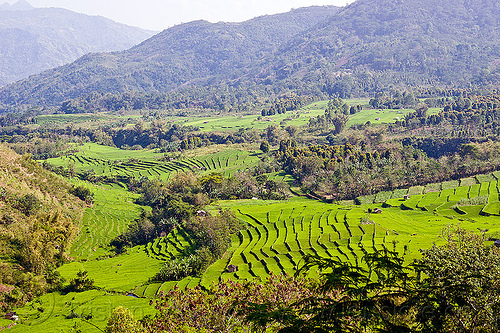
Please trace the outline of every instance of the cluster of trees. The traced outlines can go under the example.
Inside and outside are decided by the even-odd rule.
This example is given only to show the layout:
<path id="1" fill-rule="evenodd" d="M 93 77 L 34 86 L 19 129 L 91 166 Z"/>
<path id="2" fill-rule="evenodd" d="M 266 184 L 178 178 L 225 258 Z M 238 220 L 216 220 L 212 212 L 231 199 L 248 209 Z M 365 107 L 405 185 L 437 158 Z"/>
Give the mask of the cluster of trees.
<path id="1" fill-rule="evenodd" d="M 269 130 L 263 131 L 242 128 L 232 132 L 200 132 L 198 128 L 155 119 L 148 124 L 141 120 L 136 121 L 133 125 L 128 127 L 126 122 L 109 125 L 103 125 L 97 128 L 87 128 L 70 126 L 60 127 L 49 127 L 31 128 L 24 126 L 19 126 L 4 128 L 0 128 L 0 141 L 8 143 L 14 149 L 21 154 L 30 153 L 37 159 L 46 159 L 60 156 L 63 152 L 69 148 L 68 142 L 84 142 L 88 141 L 108 146 L 118 147 L 122 149 L 128 149 L 157 148 L 164 152 L 174 152 L 214 144 L 245 143 L 252 143 L 259 142 L 264 138 L 276 143 L 297 129 L 293 126 L 288 126 L 286 130 L 274 125 L 269 126 Z"/>
<path id="2" fill-rule="evenodd" d="M 271 107 L 267 109 L 263 109 L 261 113 L 262 116 L 271 116 L 277 114 L 283 114 L 289 111 L 293 111 L 298 109 L 304 105 L 313 101 L 315 99 L 310 96 L 302 97 L 295 95 L 289 96 L 281 97 L 274 101 Z"/>
<path id="3" fill-rule="evenodd" d="M 402 93 L 397 90 L 389 93 L 380 92 L 376 94 L 374 98 L 370 99 L 369 103 L 373 108 L 386 109 L 396 109 L 412 107 L 417 104 L 417 99 L 412 91 L 405 91 Z"/>
<path id="4" fill-rule="evenodd" d="M 381 144 L 375 149 L 363 145 L 355 146 L 350 144 L 329 146 L 312 146 L 300 148 L 292 142 L 284 141 L 276 155 L 282 168 L 293 175 L 301 185 L 304 191 L 313 193 L 334 200 L 353 199 L 359 196 L 372 194 L 381 191 L 439 182 L 452 179 L 458 179 L 481 173 L 485 173 L 500 169 L 500 157 L 494 154 L 500 145 L 496 142 L 473 143 L 474 149 L 460 150 L 455 154 L 450 156 L 444 156 L 437 160 L 430 158 L 422 151 L 409 146 L 403 146 L 399 143 Z M 489 158 L 480 159 L 485 156 Z"/>
<path id="5" fill-rule="evenodd" d="M 426 112 L 419 112 L 419 108 L 414 112 L 407 115 L 403 120 L 395 122 L 397 126 L 413 129 L 429 126 L 439 128 L 447 128 L 448 135 L 463 137 L 484 137 L 490 135 L 498 135 L 500 131 L 499 125 L 500 121 L 500 95 L 468 95 L 464 94 L 446 105 L 443 110 L 437 114 L 427 115 Z"/>
<path id="6" fill-rule="evenodd" d="M 363 109 L 362 105 L 354 105 L 350 106 L 347 102 L 345 102 L 340 98 L 330 99 L 325 110 L 325 117 L 327 118 L 331 118 L 336 114 L 340 114 L 351 115 L 355 114 Z"/>
<path id="7" fill-rule="evenodd" d="M 138 332 L 209 332 L 214 331 L 237 332 L 248 330 L 272 332 L 366 332 L 370 331 L 391 332 L 486 332 L 495 332 L 499 330 L 497 315 L 500 308 L 499 276 L 500 272 L 500 249 L 487 243 L 487 236 L 452 227 L 443 231 L 444 244 L 423 250 L 420 259 L 409 262 L 404 253 L 386 249 L 367 252 L 358 264 L 341 261 L 337 258 L 324 258 L 313 255 L 307 255 L 295 278 L 275 275 L 262 283 L 223 281 L 206 291 L 199 288 L 183 290 L 172 290 L 158 300 L 155 305 L 158 311 L 156 315 L 138 322 L 122 308 L 117 308 L 109 320 L 107 332 L 125 332 L 125 327 L 136 327 Z M 305 276 L 312 270 L 320 271 L 319 281 L 306 280 Z"/>
<path id="8" fill-rule="evenodd" d="M 108 112 L 117 112 L 135 110 L 170 110 L 193 109 L 207 109 L 225 112 L 244 111 L 261 104 L 258 100 L 258 96 L 260 96 L 264 93 L 258 89 L 254 91 L 250 90 L 245 93 L 240 92 L 241 89 L 225 85 L 219 85 L 211 87 L 192 87 L 188 90 L 179 90 L 174 92 L 162 93 L 155 92 L 149 93 L 142 93 L 137 91 L 117 92 L 93 92 L 80 97 L 64 101 L 60 105 L 56 112 L 68 114 L 83 113 Z"/>
<path id="9" fill-rule="evenodd" d="M 353 105 L 351 106 L 340 98 L 334 98 L 329 101 L 324 115 L 321 115 L 315 118 L 313 117 L 310 118 L 308 124 L 308 131 L 327 131 L 333 124 L 333 129 L 331 132 L 332 135 L 336 135 L 340 133 L 344 130 L 347 123 L 349 119 L 349 115 L 352 115 L 362 110 L 362 105 Z"/>
<path id="10" fill-rule="evenodd" d="M 207 146 L 211 144 L 211 142 L 207 139 L 202 140 L 201 138 L 197 137 L 190 137 L 190 138 L 182 140 L 180 144 L 180 148 L 183 150 L 194 149 L 200 147 Z"/>

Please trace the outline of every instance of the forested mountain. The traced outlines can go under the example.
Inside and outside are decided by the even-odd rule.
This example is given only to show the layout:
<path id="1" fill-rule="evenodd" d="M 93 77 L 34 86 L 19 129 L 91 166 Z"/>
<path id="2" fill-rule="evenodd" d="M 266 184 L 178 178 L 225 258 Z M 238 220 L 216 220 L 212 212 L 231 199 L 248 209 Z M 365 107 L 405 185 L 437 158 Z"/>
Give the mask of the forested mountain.
<path id="1" fill-rule="evenodd" d="M 275 55 L 278 48 L 294 35 L 315 25 L 337 11 L 338 7 L 327 6 L 297 9 L 287 13 L 260 17 L 241 23 L 211 23 L 204 21 L 197 21 L 176 26 L 166 30 L 139 45 L 120 53 L 111 53 L 89 54 L 71 64 L 51 70 L 3 89 L 2 93 L 3 101 L 10 103 L 24 102 L 33 103 L 41 101 L 51 104 L 94 91 L 122 92 L 127 90 L 148 92 L 155 91 L 165 92 L 189 83 L 208 84 L 226 80 L 233 81 L 248 74 L 252 68 L 257 68 Z"/>
<path id="2" fill-rule="evenodd" d="M 205 88 L 223 84 L 241 92 L 250 87 L 264 91 L 272 88 L 273 93 L 294 90 L 300 94 L 321 94 L 345 97 L 377 91 L 383 88 L 434 85 L 461 87 L 473 85 L 496 85 L 500 77 L 500 3 L 490 0 L 359 0 L 341 9 L 333 7 L 316 7 L 300 9 L 284 14 L 261 17 L 241 23 L 211 23 L 198 21 L 173 27 L 124 52 L 87 55 L 73 63 L 14 84 L 0 91 L 0 101 L 7 104 L 30 103 L 55 104 L 96 91 L 118 93 L 129 91 L 152 92 L 192 91 L 192 86 Z"/>
<path id="3" fill-rule="evenodd" d="M 499 82 L 498 70 L 500 63 L 500 2 L 491 0 L 359 0 L 345 8 L 329 20 L 294 39 L 281 50 L 269 73 L 272 76 L 285 66 L 286 70 L 285 77 L 300 82 L 308 79 L 304 72 L 311 76 L 312 81 L 325 78 L 328 82 L 323 91 L 347 96 L 360 91 L 377 90 L 385 86 L 443 85 L 463 87 L 468 87 L 471 83 L 482 85 Z"/>
<path id="4" fill-rule="evenodd" d="M 5 3 L 0 6 L 0 85 L 2 85 L 26 78 L 30 75 L 39 73 L 45 70 L 71 62 L 89 52 L 98 52 L 119 51 L 127 49 L 139 43 L 152 36 L 154 32 L 144 30 L 120 24 L 102 17 L 85 15 L 58 8 L 33 8 L 25 1 L 20 1 L 12 5 Z"/>

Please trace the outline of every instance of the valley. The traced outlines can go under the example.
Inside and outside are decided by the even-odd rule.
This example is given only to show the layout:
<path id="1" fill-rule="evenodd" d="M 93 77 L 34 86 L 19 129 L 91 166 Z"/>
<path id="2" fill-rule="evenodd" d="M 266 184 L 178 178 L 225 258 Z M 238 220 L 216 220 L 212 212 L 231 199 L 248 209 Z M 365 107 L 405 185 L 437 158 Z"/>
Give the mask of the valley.
<path id="1" fill-rule="evenodd" d="M 0 5 L 0 332 L 210 333 L 409 332 L 432 333 L 500 332 L 500 60 L 500 5 L 492 0 L 357 0 L 344 6 L 310 6 L 236 22 L 198 20 L 166 27 L 158 33 L 59 8 L 36 8 L 23 0 Z M 108 1 L 104 4 L 118 14 L 136 8 L 135 19 L 153 8 L 163 19 L 176 14 L 160 3 L 135 7 Z"/>

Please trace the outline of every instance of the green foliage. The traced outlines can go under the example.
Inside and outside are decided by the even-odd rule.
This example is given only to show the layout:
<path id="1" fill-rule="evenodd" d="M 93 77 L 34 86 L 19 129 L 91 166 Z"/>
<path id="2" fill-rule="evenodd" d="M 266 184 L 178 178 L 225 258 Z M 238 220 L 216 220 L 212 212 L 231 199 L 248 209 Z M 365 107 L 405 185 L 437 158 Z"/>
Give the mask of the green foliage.
<path id="1" fill-rule="evenodd" d="M 373 108 L 382 109 L 399 109 L 407 107 L 414 107 L 417 101 L 412 91 L 406 91 L 402 93 L 396 90 L 389 93 L 377 93 L 374 98 L 370 99 L 369 103 Z"/>
<path id="2" fill-rule="evenodd" d="M 70 191 L 70 193 L 74 195 L 83 201 L 84 201 L 88 204 L 90 204 L 94 202 L 94 193 L 87 187 L 83 185 L 79 185 L 77 186 L 73 186 L 73 187 Z"/>
<path id="3" fill-rule="evenodd" d="M 260 148 L 259 149 L 264 153 L 268 153 L 270 149 L 269 143 L 268 142 L 264 140 L 260 145 Z"/>
<path id="4" fill-rule="evenodd" d="M 185 227 L 192 237 L 199 257 L 199 262 L 200 267 L 197 267 L 197 272 L 201 272 L 208 267 L 208 265 L 221 258 L 228 248 L 231 243 L 231 235 L 236 234 L 242 227 L 241 223 L 231 210 L 220 210 L 217 215 L 200 216 L 194 217 L 187 222 Z"/>
<path id="5" fill-rule="evenodd" d="M 121 306 L 114 309 L 109 319 L 104 332 L 109 333 L 140 333 L 145 331 L 140 322 L 136 321 L 129 310 Z"/>
<path id="6" fill-rule="evenodd" d="M 70 281 L 70 283 L 66 290 L 69 292 L 82 292 L 94 289 L 94 280 L 92 279 L 88 276 L 88 272 L 86 270 L 84 271 L 80 271 L 78 272 L 76 277 Z"/>
<path id="7" fill-rule="evenodd" d="M 287 96 L 277 99 L 269 109 L 263 109 L 261 113 L 262 116 L 272 116 L 276 114 L 283 114 L 287 112 L 287 111 L 291 111 L 296 110 L 307 103 L 311 102 L 314 99 L 310 97 L 300 97 L 296 95 Z"/>
<path id="8" fill-rule="evenodd" d="M 194 255 L 190 255 L 183 258 L 178 258 L 171 260 L 167 261 L 160 270 L 160 272 L 155 275 L 154 280 L 157 281 L 178 281 L 188 276 L 196 275 L 196 267 L 198 258 Z"/>
<path id="9" fill-rule="evenodd" d="M 27 216 L 31 216 L 36 214 L 40 208 L 41 204 L 41 201 L 33 194 L 26 194 L 19 198 L 15 204 L 15 207 L 20 211 Z"/>
<path id="10" fill-rule="evenodd" d="M 174 333 L 181 332 L 247 332 L 250 328 L 244 321 L 244 314 L 251 304 L 260 304 L 271 310 L 279 311 L 282 307 L 290 305 L 299 299 L 311 296 L 311 291 L 307 288 L 311 283 L 303 279 L 297 279 L 282 275 L 274 275 L 261 283 L 249 282 L 222 281 L 211 286 L 208 291 L 198 288 L 182 290 L 174 289 L 161 296 L 156 302 L 158 313 L 155 317 L 144 321 L 148 332 L 166 331 Z"/>
<path id="11" fill-rule="evenodd" d="M 484 235 L 478 235 L 460 228 L 451 228 L 444 231 L 442 236 L 446 240 L 446 244 L 442 246 L 435 246 L 422 252 L 422 258 L 418 262 L 417 269 L 424 277 L 414 298 L 415 305 L 419 310 L 416 320 L 423 327 L 422 331 L 443 332 L 493 332 L 498 330 L 497 314 L 500 310 L 500 250 L 492 245 L 484 245 L 487 239 Z"/>

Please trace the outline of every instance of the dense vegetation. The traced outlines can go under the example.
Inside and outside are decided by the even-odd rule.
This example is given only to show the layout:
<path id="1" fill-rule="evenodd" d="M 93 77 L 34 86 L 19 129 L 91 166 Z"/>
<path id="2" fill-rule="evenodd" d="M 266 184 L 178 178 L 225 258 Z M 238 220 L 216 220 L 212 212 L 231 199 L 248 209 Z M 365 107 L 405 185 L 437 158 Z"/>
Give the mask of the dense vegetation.
<path id="1" fill-rule="evenodd" d="M 0 167 L 2 171 L 0 178 L 0 245 L 1 249 L 0 270 L 0 282 L 5 290 L 0 295 L 1 311 L 5 311 L 15 305 L 20 305 L 48 291 L 55 290 L 61 287 L 62 279 L 55 269 L 66 261 L 67 249 L 71 244 L 77 232 L 75 222 L 80 219 L 83 204 L 70 194 L 71 186 L 64 180 L 45 170 L 27 155 L 19 156 L 5 146 L 0 146 Z"/>

